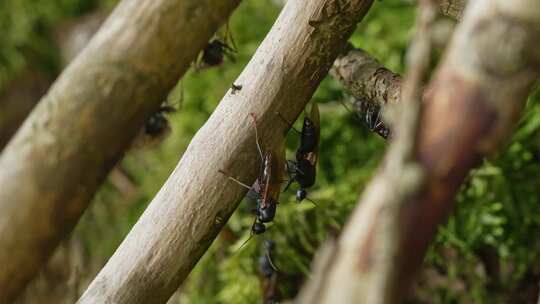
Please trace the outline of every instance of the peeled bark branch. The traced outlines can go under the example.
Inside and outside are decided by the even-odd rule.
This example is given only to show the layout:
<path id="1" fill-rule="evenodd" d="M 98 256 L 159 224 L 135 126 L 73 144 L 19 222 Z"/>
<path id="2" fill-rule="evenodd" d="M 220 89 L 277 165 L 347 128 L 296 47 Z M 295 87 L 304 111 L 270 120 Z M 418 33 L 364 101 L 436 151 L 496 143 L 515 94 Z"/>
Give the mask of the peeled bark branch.
<path id="1" fill-rule="evenodd" d="M 443 223 L 454 206 L 454 196 L 470 169 L 478 165 L 483 157 L 495 151 L 508 139 L 526 101 L 527 96 L 540 75 L 540 3 L 534 0 L 507 1 L 503 0 L 475 0 L 469 7 L 455 33 L 449 49 L 424 97 L 425 111 L 420 123 L 415 157 L 426 179 L 418 191 L 404 200 L 399 211 L 399 243 L 391 265 L 394 273 L 389 282 L 381 282 L 394 303 L 403 301 L 439 224 Z M 377 174 L 374 182 L 360 201 L 333 253 L 326 254 L 325 265 L 315 267 L 322 270 L 315 274 L 314 285 L 308 285 L 300 300 L 317 292 L 316 303 L 347 303 L 336 299 L 361 297 L 364 303 L 380 303 L 381 299 L 374 289 L 365 288 L 366 281 L 376 270 L 381 255 L 379 238 L 386 208 L 377 203 L 383 197 L 397 190 L 377 181 L 381 175 Z"/>
<path id="2" fill-rule="evenodd" d="M 289 126 L 277 118 L 277 111 L 291 121 L 300 114 L 356 26 L 372 4 L 372 0 L 289 0 L 272 28 L 245 69 L 234 83 L 243 87 L 233 95 L 229 90 L 207 122 L 196 134 L 173 173 L 145 211 L 123 242 L 80 299 L 78 303 L 158 303 L 165 302 L 185 278 L 214 239 L 247 191 L 218 173 L 221 169 L 249 185 L 254 181 L 258 172 L 260 160 L 255 143 L 254 131 L 249 117 L 250 113 L 256 113 L 259 134 L 263 150 L 272 150 L 282 141 Z"/>
<path id="3" fill-rule="evenodd" d="M 397 104 L 401 98 L 401 76 L 385 68 L 379 61 L 364 50 L 351 48 L 348 52 L 337 58 L 330 71 L 330 75 L 340 82 L 355 98 L 378 107 L 382 107 L 388 104 Z"/>
<path id="4" fill-rule="evenodd" d="M 99 186 L 148 117 L 157 110 L 167 94 L 217 29 L 238 4 L 239 0 L 216 1 L 208 0 L 123 0 L 85 49 L 66 69 L 30 115 L 0 156 L 0 211 L 0 266 L 0 303 L 10 302 L 38 270 L 62 238 L 72 229 Z"/>
<path id="5" fill-rule="evenodd" d="M 394 104 L 400 101 L 401 95 L 401 76 L 389 70 L 385 67 L 372 55 L 361 49 L 356 49 L 352 46 L 348 46 L 350 47 L 338 57 L 334 63 L 330 71 L 330 75 L 340 82 L 356 99 L 381 108 L 387 104 Z M 440 10 L 442 14 L 453 18 L 459 20 L 468 0 L 439 0 Z M 360 108 L 355 102 L 355 109 L 358 113 Z"/>

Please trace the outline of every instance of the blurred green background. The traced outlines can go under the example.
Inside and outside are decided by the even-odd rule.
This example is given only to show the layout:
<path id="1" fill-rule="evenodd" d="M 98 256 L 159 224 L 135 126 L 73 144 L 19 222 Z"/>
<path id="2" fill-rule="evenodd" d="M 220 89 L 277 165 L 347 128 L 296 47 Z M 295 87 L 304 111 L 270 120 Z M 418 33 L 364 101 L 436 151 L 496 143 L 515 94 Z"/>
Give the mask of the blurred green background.
<path id="1" fill-rule="evenodd" d="M 410 303 L 533 303 L 538 295 L 540 243 L 536 237 L 540 231 L 539 189 L 540 157 L 540 94 L 536 92 L 530 96 L 524 115 L 512 140 L 499 154 L 485 160 L 482 166 L 470 174 L 458 196 L 457 208 L 447 224 L 440 228 L 435 242 L 430 249 Z M 321 109 L 321 143 L 317 182 L 309 196 L 319 207 L 309 203 L 295 204 L 293 191 L 282 194 L 275 222 L 266 234 L 254 238 L 239 251 L 240 245 L 248 238 L 252 220 L 243 203 L 170 303 L 257 303 L 261 301 L 260 284 L 257 269 L 257 258 L 261 253 L 261 241 L 268 237 L 276 242 L 274 262 L 279 269 L 279 289 L 283 299 L 293 298 L 302 284 L 310 275 L 310 261 L 316 250 L 323 241 L 338 234 L 383 154 L 386 144 L 384 140 L 369 132 L 363 123 L 344 108 L 340 101 L 348 98 L 347 94 L 337 82 L 327 76 L 313 97 Z M 193 135 L 204 122 L 255 51 L 280 11 L 279 1 L 261 0 L 245 0 L 228 22 L 238 49 L 235 62 L 227 61 L 219 67 L 188 73 L 168 100 L 179 108 L 178 113 L 168 115 L 173 131 L 161 144 L 131 150 L 97 195 L 72 236 L 81 246 L 75 293 L 80 292 L 120 243 L 179 160 Z M 44 1 L 22 0 L 3 0 L 0 4 L 0 91 L 12 90 L 14 80 L 24 82 L 19 76 L 29 71 L 55 76 L 61 71 L 64 63 L 61 55 L 62 33 L 90 14 L 110 11 L 116 2 L 111 0 L 58 0 Z M 389 68 L 401 74 L 404 70 L 404 54 L 413 30 L 415 10 L 410 1 L 386 0 L 377 1 L 350 41 L 374 55 Z M 290 133 L 287 141 L 289 158 L 298 143 L 297 135 Z"/>

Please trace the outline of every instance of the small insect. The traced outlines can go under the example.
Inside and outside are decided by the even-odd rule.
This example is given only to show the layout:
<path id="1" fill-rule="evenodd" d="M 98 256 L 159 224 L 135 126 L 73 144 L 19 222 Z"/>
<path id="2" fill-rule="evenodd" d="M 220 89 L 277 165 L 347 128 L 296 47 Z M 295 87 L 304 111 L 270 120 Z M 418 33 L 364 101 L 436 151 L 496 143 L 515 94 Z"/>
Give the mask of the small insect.
<path id="1" fill-rule="evenodd" d="M 228 45 L 226 42 L 218 38 L 215 38 L 209 42 L 203 50 L 202 53 L 201 60 L 198 66 L 199 69 L 218 66 L 222 64 L 225 57 L 231 61 L 235 63 L 235 58 L 234 54 L 236 50 Z"/>
<path id="2" fill-rule="evenodd" d="M 364 113 L 366 123 L 371 131 L 377 134 L 386 139 L 390 136 L 390 131 L 388 127 L 386 127 L 380 117 L 381 113 L 381 107 L 377 105 L 371 104 L 361 100 L 356 100 L 355 105 L 360 113 Z"/>
<path id="3" fill-rule="evenodd" d="M 275 246 L 275 242 L 271 240 L 264 240 L 263 245 L 262 253 L 258 259 L 258 264 L 259 276 L 261 283 L 261 287 L 263 302 L 265 304 L 277 303 L 279 299 L 279 295 L 277 286 L 278 278 L 278 270 L 275 266 L 272 260 L 272 256 L 274 255 Z"/>
<path id="4" fill-rule="evenodd" d="M 233 83 L 231 87 L 231 93 L 233 96 L 236 92 L 241 90 L 243 86 L 241 85 L 237 85 Z"/>
<path id="5" fill-rule="evenodd" d="M 145 123 L 144 127 L 144 131 L 147 135 L 154 136 L 158 136 L 167 131 L 170 127 L 169 123 L 165 115 L 167 113 L 172 113 L 176 111 L 175 107 L 165 105 L 160 107 L 158 111 L 151 115 L 147 122 Z"/>
<path id="6" fill-rule="evenodd" d="M 316 103 L 313 103 L 311 107 L 311 111 L 305 115 L 301 132 L 293 128 L 296 132 L 300 134 L 300 144 L 295 155 L 295 160 L 286 160 L 286 170 L 289 174 L 290 178 L 287 183 L 284 190 L 286 191 L 293 182 L 297 182 L 300 187 L 296 193 L 296 199 L 298 203 L 307 198 L 307 193 L 306 189 L 311 187 L 314 185 L 316 177 L 316 167 L 318 156 L 318 149 L 320 137 L 320 119 L 318 107 Z M 286 122 L 288 121 L 280 115 L 281 118 Z M 313 201 L 308 199 L 310 201 L 314 203 Z"/>
<path id="7" fill-rule="evenodd" d="M 385 125 L 381 118 L 381 106 L 366 102 L 360 99 L 355 99 L 354 104 L 355 109 L 356 107 L 356 112 L 354 112 L 348 108 L 346 104 L 342 101 L 340 101 L 345 108 L 356 117 L 366 124 L 370 131 L 375 133 L 382 137 L 382 138 L 387 139 L 391 136 L 391 132 L 389 128 Z"/>
<path id="8" fill-rule="evenodd" d="M 176 112 L 176 108 L 170 105 L 162 105 L 157 111 L 153 113 L 143 126 L 140 131 L 134 142 L 133 147 L 138 148 L 149 147 L 157 144 L 162 142 L 165 137 L 170 133 L 171 129 L 170 123 L 166 115 L 172 113 Z"/>
<path id="9" fill-rule="evenodd" d="M 261 165 L 258 178 L 251 187 L 222 171 L 218 170 L 223 175 L 249 190 L 246 196 L 256 201 L 256 205 L 254 210 L 255 218 L 251 228 L 250 236 L 244 244 L 255 234 L 261 234 L 266 231 L 266 227 L 265 223 L 272 222 L 276 213 L 281 184 L 282 183 L 283 167 L 282 165 L 285 151 L 282 143 L 276 152 L 268 151 L 264 154 L 259 143 L 256 119 L 255 115 L 251 112 L 252 121 L 254 126 L 257 148 L 261 158 Z"/>

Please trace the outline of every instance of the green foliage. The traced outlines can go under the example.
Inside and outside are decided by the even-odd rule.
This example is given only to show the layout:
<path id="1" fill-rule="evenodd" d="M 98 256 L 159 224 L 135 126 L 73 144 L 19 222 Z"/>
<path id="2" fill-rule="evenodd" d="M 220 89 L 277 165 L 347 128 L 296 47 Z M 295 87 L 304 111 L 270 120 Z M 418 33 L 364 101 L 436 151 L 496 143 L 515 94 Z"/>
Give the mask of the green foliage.
<path id="1" fill-rule="evenodd" d="M 59 58 L 58 51 L 53 40 L 53 28 L 60 20 L 81 15 L 99 7 L 108 7 L 115 1 L 107 0 L 54 0 L 46 1 L 24 0 L 1 0 L 0 6 L 0 92 L 6 82 L 26 68 L 37 69 L 54 74 L 59 70 Z"/>
<path id="2" fill-rule="evenodd" d="M 260 303 L 260 285 L 257 269 L 257 258 L 261 253 L 261 243 L 264 238 L 270 238 L 277 242 L 274 261 L 280 272 L 279 289 L 284 298 L 293 298 L 309 274 L 311 258 L 321 243 L 338 234 L 355 206 L 359 194 L 371 177 L 383 154 L 386 142 L 370 132 L 338 102 L 344 95 L 341 85 L 327 77 L 312 99 L 319 104 L 321 115 L 321 145 L 316 186 L 308 193 L 318 206 L 305 202 L 296 205 L 294 198 L 295 187 L 282 195 L 275 222 L 264 236 L 256 236 L 240 249 L 241 244 L 248 238 L 253 218 L 242 204 L 181 289 L 181 303 Z M 533 237 L 540 233 L 539 180 L 540 166 L 540 92 L 530 96 L 524 116 L 511 142 L 500 153 L 488 159 L 468 177 L 458 196 L 455 211 L 447 224 L 441 227 L 435 241 L 428 254 L 424 269 L 439 278 L 438 284 L 422 279 L 412 303 L 479 303 L 506 302 L 504 296 L 538 264 L 539 242 Z M 272 25 L 280 9 L 270 0 L 248 0 L 243 2 L 229 22 L 238 50 L 236 62 L 226 61 L 221 67 L 188 73 L 171 99 L 173 104 L 181 103 L 180 112 L 169 115 L 173 127 L 172 134 L 158 147 L 129 151 L 122 164 L 137 189 L 133 194 L 120 193 L 111 182 L 107 182 L 78 226 L 75 235 L 82 239 L 93 266 L 89 273 L 98 269 L 114 251 L 173 169 L 192 137 L 209 116 L 223 95 L 246 64 Z M 22 69 L 30 65 L 34 68 L 51 67 L 48 71 L 56 72 L 56 50 L 49 37 L 51 28 L 65 18 L 78 15 L 98 6 L 106 6 L 115 1 L 56 0 L 52 1 L 6 0 L 0 3 L 0 87 Z M 354 44 L 367 50 L 396 72 L 404 72 L 404 57 L 414 22 L 414 7 L 399 0 L 375 1 L 374 6 L 351 39 Z M 500 280 L 494 280 L 482 259 L 486 248 L 497 256 L 501 265 Z M 287 139 L 288 154 L 290 159 L 299 140 L 292 132 Z"/>

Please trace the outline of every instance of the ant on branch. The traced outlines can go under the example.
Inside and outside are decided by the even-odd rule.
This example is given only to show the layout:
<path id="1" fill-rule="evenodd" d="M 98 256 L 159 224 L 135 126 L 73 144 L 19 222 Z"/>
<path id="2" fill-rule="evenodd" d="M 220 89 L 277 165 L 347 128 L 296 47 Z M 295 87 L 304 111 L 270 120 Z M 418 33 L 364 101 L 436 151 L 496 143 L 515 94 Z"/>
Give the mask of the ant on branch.
<path id="1" fill-rule="evenodd" d="M 255 131 L 256 144 L 261 160 L 261 165 L 258 177 L 252 187 L 249 186 L 226 173 L 222 170 L 217 170 L 223 175 L 245 188 L 249 190 L 247 197 L 255 199 L 256 205 L 254 210 L 255 218 L 251 228 L 250 237 L 246 240 L 242 246 L 250 240 L 252 236 L 264 233 L 266 230 L 266 223 L 272 222 L 275 217 L 282 180 L 284 170 L 282 165 L 285 153 L 284 146 L 281 144 L 279 150 L 276 154 L 271 151 L 267 151 L 263 154 L 261 147 L 259 143 L 256 118 L 254 113 L 250 113 Z"/>
<path id="2" fill-rule="evenodd" d="M 144 133 L 148 135 L 153 137 L 157 137 L 162 135 L 170 129 L 170 124 L 165 115 L 166 114 L 176 112 L 176 110 L 174 107 L 167 105 L 162 105 L 154 114 L 153 113 L 143 127 Z"/>
<path id="3" fill-rule="evenodd" d="M 284 191 L 286 191 L 293 182 L 297 182 L 300 187 L 296 193 L 296 200 L 300 202 L 305 199 L 310 201 L 315 204 L 313 201 L 308 199 L 306 189 L 311 187 L 314 185 L 316 177 L 316 166 L 318 158 L 318 151 L 320 136 L 320 119 L 319 110 L 317 104 L 313 102 L 310 112 L 305 114 L 301 132 L 292 127 L 293 130 L 300 134 L 300 144 L 295 155 L 295 160 L 287 160 L 286 165 L 286 170 L 289 174 L 290 178 L 285 187 Z M 288 124 L 292 126 L 280 113 L 278 113 L 279 117 Z"/>
<path id="4" fill-rule="evenodd" d="M 231 47 L 225 42 L 217 38 L 212 39 L 203 50 L 201 61 L 199 68 L 211 67 L 218 66 L 222 64 L 225 57 L 226 57 L 233 62 L 235 62 L 235 58 L 234 53 L 237 51 Z"/>
<path id="5" fill-rule="evenodd" d="M 207 44 L 203 50 L 200 61 L 197 66 L 198 70 L 199 69 L 218 66 L 222 64 L 225 58 L 229 59 L 233 64 L 235 61 L 236 45 L 233 38 L 231 32 L 230 34 L 228 23 L 225 29 L 225 33 L 224 38 L 215 37 L 209 42 Z M 232 47 L 226 42 L 230 40 Z"/>
<path id="6" fill-rule="evenodd" d="M 134 142 L 134 147 L 139 148 L 148 147 L 162 142 L 165 137 L 170 133 L 171 129 L 170 123 L 167 117 L 168 114 L 176 112 L 177 110 L 176 106 L 171 105 L 166 102 L 160 106 L 157 111 L 152 114 L 144 124 Z"/>

